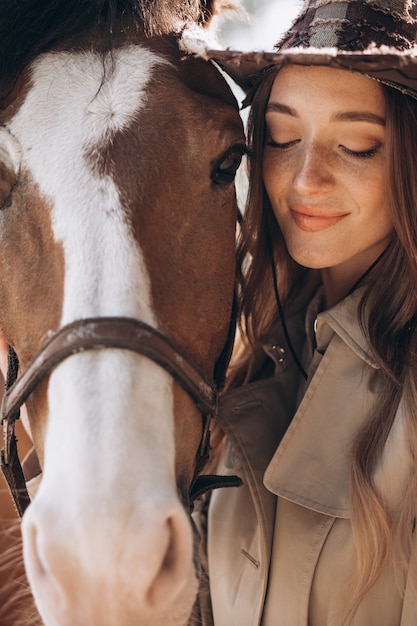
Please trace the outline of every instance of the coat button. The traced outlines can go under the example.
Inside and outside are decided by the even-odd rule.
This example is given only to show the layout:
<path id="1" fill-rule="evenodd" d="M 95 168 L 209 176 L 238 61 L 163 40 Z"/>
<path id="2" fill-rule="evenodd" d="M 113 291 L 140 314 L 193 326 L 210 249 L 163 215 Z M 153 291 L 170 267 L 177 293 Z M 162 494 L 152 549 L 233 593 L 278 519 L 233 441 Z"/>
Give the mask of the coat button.
<path id="1" fill-rule="evenodd" d="M 273 347 L 272 345 L 272 350 L 277 353 L 277 363 L 284 363 L 285 361 L 285 349 L 281 346 L 274 345 Z"/>

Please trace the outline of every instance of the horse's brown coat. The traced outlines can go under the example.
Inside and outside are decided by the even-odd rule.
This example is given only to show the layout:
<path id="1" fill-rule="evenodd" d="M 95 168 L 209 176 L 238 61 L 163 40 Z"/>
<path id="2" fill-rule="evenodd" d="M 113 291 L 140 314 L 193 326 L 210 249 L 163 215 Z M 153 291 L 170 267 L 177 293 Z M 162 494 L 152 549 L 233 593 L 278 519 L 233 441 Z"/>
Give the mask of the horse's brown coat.
<path id="1" fill-rule="evenodd" d="M 147 39 L 125 21 L 120 34 L 114 36 L 113 45 L 119 47 L 135 42 L 145 46 L 170 61 L 161 65 L 147 87 L 146 103 L 127 128 L 115 133 L 107 145 L 96 146 L 86 156 L 92 171 L 112 179 L 117 187 L 127 222 L 144 257 L 151 288 L 152 307 L 160 330 L 209 376 L 213 375 L 214 366 L 226 339 L 229 327 L 233 294 L 236 205 L 233 184 L 213 181 L 216 165 L 230 147 L 243 145 L 242 127 L 235 102 L 226 84 L 213 67 L 198 59 L 182 59 L 174 37 L 158 37 Z M 6 342 L 14 346 L 23 367 L 28 363 L 50 332 L 60 328 L 64 293 L 64 277 L 67 270 L 63 245 L 55 241 L 52 219 L 53 203 L 34 182 L 31 172 L 23 167 L 17 178 L 4 166 L 0 171 L 0 256 L 0 330 Z M 201 435 L 201 419 L 192 401 L 176 383 L 172 383 L 175 421 L 175 479 L 181 500 L 186 503 Z M 48 427 L 48 383 L 47 379 L 33 393 L 27 404 L 30 423 L 36 449 L 43 466 L 45 437 Z M 0 123 L 8 127 L 24 105 L 33 85 L 29 68 L 13 86 L 3 91 L 1 97 Z M 80 625 L 78 610 L 82 591 L 73 576 L 65 581 L 68 605 L 62 624 Z M 129 625 L 134 614 L 136 623 L 165 626 L 167 617 L 151 617 L 149 605 L 145 617 L 135 613 L 135 602 L 130 597 L 125 613 L 121 607 L 117 626 Z M 97 48 L 100 54 L 108 50 L 108 40 L 102 51 L 97 35 L 84 34 L 57 45 L 56 50 Z M 161 567 L 164 580 L 182 567 L 180 551 L 172 544 Z M 185 626 L 193 593 L 191 587 L 186 602 L 172 608 L 180 615 L 173 624 Z M 106 594 L 98 592 L 100 601 L 98 608 L 100 624 L 107 613 L 104 603 Z M 151 586 L 149 598 L 160 598 L 163 585 Z M 75 568 L 83 582 L 81 567 L 75 560 L 67 568 L 68 574 Z M 93 611 L 94 594 L 90 593 L 88 609 Z M 171 614 L 169 603 L 163 615 Z M 134 507 L 133 502 L 126 502 L 126 507 Z M 116 569 L 110 578 L 118 578 Z"/>

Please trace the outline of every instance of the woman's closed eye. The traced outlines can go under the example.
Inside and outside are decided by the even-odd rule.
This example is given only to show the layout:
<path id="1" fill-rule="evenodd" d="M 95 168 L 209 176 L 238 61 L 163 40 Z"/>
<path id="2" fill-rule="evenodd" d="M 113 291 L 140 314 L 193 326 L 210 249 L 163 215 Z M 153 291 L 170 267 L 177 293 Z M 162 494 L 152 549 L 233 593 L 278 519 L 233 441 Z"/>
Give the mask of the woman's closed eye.
<path id="1" fill-rule="evenodd" d="M 266 142 L 268 146 L 278 150 L 287 150 L 292 147 L 298 144 L 301 140 L 299 139 L 289 140 L 291 141 L 280 142 L 276 141 L 271 138 Z"/>
<path id="2" fill-rule="evenodd" d="M 376 155 L 381 149 L 383 145 L 382 143 L 378 143 L 371 148 L 364 150 L 354 150 L 342 144 L 339 145 L 343 152 L 350 156 L 357 158 L 370 158 Z"/>
<path id="3" fill-rule="evenodd" d="M 354 149 L 343 144 L 339 144 L 338 147 L 346 154 L 355 158 L 370 158 L 376 155 L 382 149 L 383 144 L 379 142 L 378 143 L 369 148 L 363 149 Z M 301 139 L 297 139 L 286 141 L 277 141 L 271 138 L 267 142 L 267 146 L 277 150 L 284 151 L 288 150 L 297 145 L 301 142 Z"/>

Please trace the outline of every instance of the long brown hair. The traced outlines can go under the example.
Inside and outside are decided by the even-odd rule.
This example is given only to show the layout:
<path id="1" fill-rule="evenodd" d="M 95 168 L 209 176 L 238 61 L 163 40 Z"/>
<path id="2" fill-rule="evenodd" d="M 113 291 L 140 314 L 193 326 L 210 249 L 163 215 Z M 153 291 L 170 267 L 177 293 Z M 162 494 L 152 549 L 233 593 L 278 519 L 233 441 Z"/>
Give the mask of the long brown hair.
<path id="1" fill-rule="evenodd" d="M 248 142 L 250 158 L 248 165 L 249 179 L 250 183 L 246 210 L 239 237 L 237 251 L 237 257 L 240 316 L 239 322 L 242 340 L 234 357 L 229 372 L 228 387 L 236 386 L 248 379 L 248 372 L 255 370 L 262 357 L 261 345 L 270 334 L 273 327 L 279 322 L 271 268 L 271 251 L 276 264 L 276 268 L 282 301 L 285 309 L 309 272 L 294 261 L 287 252 L 285 242 L 276 220 L 263 183 L 262 174 L 262 165 L 264 146 L 266 138 L 265 112 L 270 93 L 277 71 L 269 70 L 257 90 L 251 108 L 248 123 Z"/>
<path id="2" fill-rule="evenodd" d="M 351 476 L 351 499 L 352 523 L 356 549 L 356 557 L 345 621 L 351 620 L 361 601 L 379 577 L 393 556 L 400 573 L 407 571 L 410 558 L 412 535 L 417 515 L 417 469 L 413 466 L 400 513 L 390 512 L 375 487 L 373 476 L 395 417 L 400 401 L 404 402 L 411 458 L 417 459 L 417 117 L 417 101 L 383 85 L 387 113 L 388 193 L 394 228 L 394 236 L 384 256 L 372 274 L 372 280 L 364 281 L 364 292 L 359 309 L 359 319 L 381 371 L 383 382 L 379 401 L 356 440 L 352 453 Z M 240 274 L 241 326 L 245 349 L 232 370 L 229 385 L 234 386 L 247 379 L 247 373 L 261 357 L 260 346 L 278 322 L 267 237 L 271 238 L 283 308 L 288 308 L 295 293 L 302 291 L 304 280 L 313 272 L 300 267 L 289 255 L 263 185 L 261 168 L 266 135 L 265 111 L 272 85 L 278 69 L 268 71 L 253 100 L 248 126 L 249 147 L 252 153 L 252 161 L 249 166 L 250 192 L 239 244 L 239 259 L 243 270 Z M 417 565 L 415 576 L 417 590 Z"/>

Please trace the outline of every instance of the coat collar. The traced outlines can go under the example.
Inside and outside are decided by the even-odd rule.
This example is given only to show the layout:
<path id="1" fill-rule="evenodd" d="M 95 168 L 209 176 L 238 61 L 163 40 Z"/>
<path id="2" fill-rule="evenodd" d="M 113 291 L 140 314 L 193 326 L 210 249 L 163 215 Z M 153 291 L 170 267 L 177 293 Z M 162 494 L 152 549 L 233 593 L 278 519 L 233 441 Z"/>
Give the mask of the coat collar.
<path id="1" fill-rule="evenodd" d="M 355 354 L 363 361 L 375 369 L 379 368 L 371 349 L 362 327 L 358 320 L 358 306 L 363 292 L 363 288 L 357 291 L 335 306 L 321 313 L 317 317 L 317 327 L 316 331 L 319 343 L 320 335 L 326 332 L 326 324 L 330 327 Z"/>
<path id="2" fill-rule="evenodd" d="M 324 345 L 325 351 L 296 412 L 294 418 L 265 473 L 265 486 L 275 494 L 318 512 L 337 517 L 349 517 L 349 490 L 351 451 L 356 435 L 374 406 L 379 391 L 377 381 L 377 365 L 357 317 L 357 309 L 361 293 L 355 293 L 331 309 L 318 315 L 316 324 L 317 346 Z"/>

